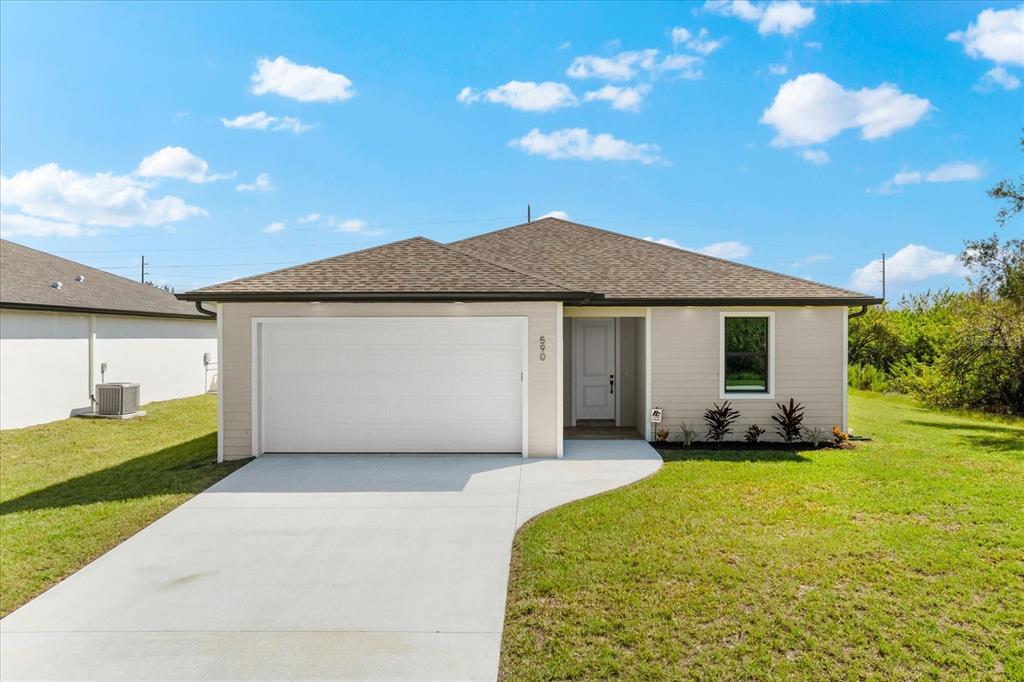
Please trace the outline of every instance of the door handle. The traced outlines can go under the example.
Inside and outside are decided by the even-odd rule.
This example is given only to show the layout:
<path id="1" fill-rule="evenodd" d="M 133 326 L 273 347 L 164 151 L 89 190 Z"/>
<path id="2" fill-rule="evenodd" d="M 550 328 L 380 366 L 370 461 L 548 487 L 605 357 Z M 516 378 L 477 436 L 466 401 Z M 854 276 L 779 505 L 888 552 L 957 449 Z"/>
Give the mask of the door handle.
<path id="1" fill-rule="evenodd" d="M 610 394 L 614 394 L 614 374 L 610 374 L 609 377 Z"/>

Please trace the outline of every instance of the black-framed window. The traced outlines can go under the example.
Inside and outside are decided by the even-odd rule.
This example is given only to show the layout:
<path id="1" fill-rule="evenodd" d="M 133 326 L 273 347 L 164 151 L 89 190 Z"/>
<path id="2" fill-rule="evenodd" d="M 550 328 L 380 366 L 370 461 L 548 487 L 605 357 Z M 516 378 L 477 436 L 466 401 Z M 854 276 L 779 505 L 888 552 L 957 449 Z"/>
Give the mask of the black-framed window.
<path id="1" fill-rule="evenodd" d="M 729 316 L 724 318 L 724 393 L 770 393 L 769 378 L 770 374 L 769 341 L 770 328 L 769 318 L 764 316 L 750 317 L 737 317 Z"/>

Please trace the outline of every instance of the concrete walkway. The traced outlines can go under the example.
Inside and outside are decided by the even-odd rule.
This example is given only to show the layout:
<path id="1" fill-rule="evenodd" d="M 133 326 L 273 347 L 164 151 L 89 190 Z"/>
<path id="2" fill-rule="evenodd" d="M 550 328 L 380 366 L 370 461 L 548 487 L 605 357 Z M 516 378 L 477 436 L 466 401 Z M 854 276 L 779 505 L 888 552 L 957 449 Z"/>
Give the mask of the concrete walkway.
<path id="1" fill-rule="evenodd" d="M 529 518 L 552 507 L 630 483 L 658 470 L 661 458 L 644 441 L 566 441 L 566 457 L 556 461 L 506 456 L 265 456 L 247 465 L 0 621 L 0 676 L 4 679 L 84 679 L 97 680 L 200 679 L 494 679 L 497 673 L 512 539 L 516 529 Z"/>

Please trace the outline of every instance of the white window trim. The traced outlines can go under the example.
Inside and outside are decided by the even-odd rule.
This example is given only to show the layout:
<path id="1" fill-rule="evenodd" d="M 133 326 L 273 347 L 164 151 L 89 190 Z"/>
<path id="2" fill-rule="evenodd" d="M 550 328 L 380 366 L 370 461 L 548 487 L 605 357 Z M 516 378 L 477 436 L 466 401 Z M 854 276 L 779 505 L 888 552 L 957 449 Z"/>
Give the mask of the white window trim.
<path id="1" fill-rule="evenodd" d="M 774 400 L 776 387 L 775 374 L 776 359 L 775 346 L 775 313 L 768 311 L 752 311 L 748 312 L 732 311 L 727 312 L 723 311 L 720 315 L 719 334 L 719 387 L 720 399 L 727 400 Z M 763 393 L 725 392 L 725 319 L 729 317 L 762 317 L 768 319 L 768 374 L 769 392 Z"/>

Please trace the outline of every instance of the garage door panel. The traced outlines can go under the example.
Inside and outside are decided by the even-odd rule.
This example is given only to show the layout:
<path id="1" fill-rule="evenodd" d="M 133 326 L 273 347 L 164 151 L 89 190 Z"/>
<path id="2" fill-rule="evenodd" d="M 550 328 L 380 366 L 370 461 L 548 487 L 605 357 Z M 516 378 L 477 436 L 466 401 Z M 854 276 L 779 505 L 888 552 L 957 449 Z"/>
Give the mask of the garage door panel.
<path id="1" fill-rule="evenodd" d="M 523 319 L 497 318 L 320 318 L 263 322 L 261 384 L 264 451 L 273 452 L 521 452 L 523 407 L 522 356 Z"/>

